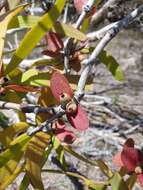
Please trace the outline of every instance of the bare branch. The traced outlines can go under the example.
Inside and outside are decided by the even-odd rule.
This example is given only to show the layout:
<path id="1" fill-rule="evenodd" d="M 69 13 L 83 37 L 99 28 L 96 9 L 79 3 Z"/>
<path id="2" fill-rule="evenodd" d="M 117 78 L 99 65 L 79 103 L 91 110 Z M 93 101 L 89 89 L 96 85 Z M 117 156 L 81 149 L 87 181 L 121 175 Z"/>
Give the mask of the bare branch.
<path id="1" fill-rule="evenodd" d="M 61 117 L 65 114 L 65 110 L 61 108 L 63 107 L 59 106 L 56 108 L 56 113 L 50 118 L 37 127 L 35 128 L 31 128 L 33 129 L 29 128 L 27 132 L 27 133 L 30 137 L 31 136 L 40 131 L 45 131 L 52 130 L 52 128 L 49 128 L 49 124 L 56 120 L 57 119 Z"/>
<path id="2" fill-rule="evenodd" d="M 95 39 L 100 39 L 104 37 L 105 33 L 111 29 L 119 23 L 119 21 L 117 22 L 115 22 L 108 25 L 97 31 L 91 32 L 86 35 L 89 40 L 92 41 L 97 40 Z"/>
<path id="3" fill-rule="evenodd" d="M 0 108 L 3 109 L 14 109 L 12 110 L 20 111 L 21 110 L 20 105 L 21 104 L 12 103 L 1 101 L 0 102 Z"/>
<path id="4" fill-rule="evenodd" d="M 34 114 L 41 113 L 49 113 L 52 111 L 50 110 L 57 109 L 52 106 L 50 108 L 50 106 L 46 108 L 44 107 L 39 106 L 30 104 L 20 104 L 8 102 L 2 101 L 0 101 L 0 109 L 9 109 L 7 110 L 12 109 L 18 111 L 22 111 L 24 113 L 36 113 Z"/>
<path id="5" fill-rule="evenodd" d="M 111 6 L 118 4 L 121 0 L 108 0 L 103 6 L 103 7 L 99 9 L 96 13 L 96 14 L 93 15 L 91 21 L 91 25 L 97 24 L 98 23 L 106 17 L 108 12 L 108 8 Z"/>
<path id="6" fill-rule="evenodd" d="M 67 38 L 64 43 L 64 62 L 65 72 L 68 73 L 70 72 L 69 63 L 69 55 L 70 57 L 71 50 L 73 43 L 73 39 L 71 38 Z M 95 0 L 88 0 L 87 4 L 84 6 L 83 10 L 76 23 L 75 26 L 76 29 L 79 29 L 83 22 L 87 14 L 89 13 L 92 8 L 94 4 Z"/>
<path id="7" fill-rule="evenodd" d="M 86 65 L 85 66 L 81 74 L 81 76 L 78 83 L 78 87 L 75 97 L 78 101 L 82 95 L 83 97 L 85 85 L 88 77 L 91 71 L 93 64 L 95 64 L 95 61 L 100 53 L 105 47 L 120 31 L 121 30 L 130 24 L 137 16 L 143 12 L 143 5 L 141 5 L 133 11 L 123 19 L 120 21 L 107 32 L 103 38 L 96 47 L 89 58 L 83 61 L 82 63 Z"/>

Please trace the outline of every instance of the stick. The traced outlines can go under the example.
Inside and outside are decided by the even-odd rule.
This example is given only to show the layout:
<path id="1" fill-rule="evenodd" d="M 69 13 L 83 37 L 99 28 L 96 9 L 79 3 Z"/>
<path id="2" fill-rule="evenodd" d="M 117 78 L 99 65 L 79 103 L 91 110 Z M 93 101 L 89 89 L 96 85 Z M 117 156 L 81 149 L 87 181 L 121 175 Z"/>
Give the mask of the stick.
<path id="1" fill-rule="evenodd" d="M 120 31 L 121 30 L 130 24 L 137 16 L 143 12 L 143 5 L 141 5 L 125 17 L 125 18 L 120 21 L 108 31 L 102 39 L 98 44 L 94 50 L 89 58 L 85 60 L 83 60 L 82 64 L 86 65 L 85 66 L 81 74 L 81 76 L 79 80 L 78 85 L 77 92 L 75 93 L 75 97 L 78 101 L 82 97 L 84 93 L 84 89 L 86 84 L 87 79 L 91 71 L 93 64 L 95 64 L 95 62 L 97 58 L 100 53 L 105 47 Z"/>
<path id="2" fill-rule="evenodd" d="M 67 38 L 64 43 L 64 65 L 65 73 L 69 73 L 70 72 L 69 63 L 69 57 L 72 49 L 73 43 L 73 39 L 71 38 Z M 95 0 L 88 0 L 87 4 L 84 6 L 83 10 L 76 23 L 75 26 L 76 29 L 79 29 L 83 22 L 87 14 L 88 13 L 89 13 L 92 8 L 94 4 Z"/>

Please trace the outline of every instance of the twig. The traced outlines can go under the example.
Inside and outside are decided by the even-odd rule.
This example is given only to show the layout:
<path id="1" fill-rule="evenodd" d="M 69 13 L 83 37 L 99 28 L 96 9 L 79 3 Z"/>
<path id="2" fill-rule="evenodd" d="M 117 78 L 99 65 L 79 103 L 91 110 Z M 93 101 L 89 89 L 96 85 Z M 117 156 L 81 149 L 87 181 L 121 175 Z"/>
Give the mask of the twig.
<path id="1" fill-rule="evenodd" d="M 67 38 L 64 43 L 64 63 L 65 73 L 69 73 L 70 72 L 69 63 L 69 58 L 73 45 L 73 39 L 71 38 Z M 83 10 L 76 23 L 75 26 L 76 29 L 79 29 L 85 18 L 87 14 L 88 13 L 89 13 L 92 8 L 94 4 L 95 0 L 88 0 L 87 4 L 84 6 Z"/>
<path id="2" fill-rule="evenodd" d="M 63 23 L 67 23 L 68 13 L 69 7 L 69 3 L 66 4 L 68 5 L 66 5 L 64 14 Z"/>
<path id="3" fill-rule="evenodd" d="M 116 24 L 118 25 L 113 26 L 113 28 L 106 33 L 106 34 L 96 47 L 89 58 L 83 61 L 82 64 L 85 64 L 85 66 L 81 74 L 81 76 L 78 83 L 78 87 L 77 91 L 75 95 L 75 98 L 78 100 L 80 100 L 80 97 L 83 96 L 84 92 L 85 85 L 89 74 L 91 71 L 93 64 L 95 64 L 95 61 L 99 54 L 105 47 L 120 31 L 122 29 L 129 25 L 137 16 L 143 12 L 143 5 L 141 5 L 133 11 L 123 19 Z"/>
<path id="4" fill-rule="evenodd" d="M 21 104 L 12 103 L 1 101 L 0 102 L 0 108 L 5 109 L 12 109 L 18 111 L 20 111 L 21 110 L 20 105 Z"/>
<path id="5" fill-rule="evenodd" d="M 41 113 L 48 113 L 46 112 L 50 113 L 51 111 L 52 110 L 55 114 L 50 118 L 43 123 L 37 127 L 36 128 L 30 127 L 27 132 L 28 135 L 31 136 L 40 131 L 46 130 L 47 132 L 47 128 L 49 131 L 49 129 L 46 127 L 55 120 L 61 117 L 65 114 L 65 110 L 63 109 L 61 105 L 60 105 L 57 107 L 52 107 L 44 108 L 39 106 L 29 105 L 30 104 L 26 105 L 22 105 L 14 103 L 9 103 L 2 101 L 0 101 L 0 108 L 7 109 L 13 109 L 17 111 L 23 111 L 25 113 L 36 113 L 34 114 Z M 51 128 L 50 131 L 51 130 L 52 130 Z"/>
<path id="6" fill-rule="evenodd" d="M 61 117 L 65 114 L 65 110 L 60 107 L 62 106 L 58 106 L 57 108 L 57 112 L 50 118 L 37 127 L 35 128 L 30 129 L 32 128 L 29 128 L 27 132 L 27 133 L 30 137 L 31 136 L 40 131 L 44 131 L 47 130 L 45 131 L 50 130 L 50 131 L 53 129 L 48 129 L 48 125 L 57 119 Z"/>
<path id="7" fill-rule="evenodd" d="M 141 126 L 137 125 L 135 126 L 134 126 L 131 128 L 130 128 L 124 132 L 123 131 L 124 135 L 128 135 L 134 132 L 136 131 L 134 130 L 136 130 Z"/>
<path id="8" fill-rule="evenodd" d="M 103 6 L 103 7 L 99 9 L 96 13 L 96 14 L 93 15 L 91 21 L 91 25 L 97 24 L 98 23 L 106 17 L 108 12 L 109 7 L 113 6 L 114 5 L 119 4 L 121 0 L 108 0 Z"/>
<path id="9" fill-rule="evenodd" d="M 118 24 L 119 21 L 112 23 L 108 25 L 97 31 L 91 32 L 86 35 L 89 40 L 92 41 L 97 39 L 101 39 L 105 34 L 105 33 Z"/>
<path id="10" fill-rule="evenodd" d="M 99 100 L 99 101 L 103 101 L 104 103 L 111 104 L 113 103 L 112 98 L 104 96 L 101 96 L 93 94 L 86 94 L 85 93 L 84 98 L 94 99 L 94 101 Z"/>
<path id="11" fill-rule="evenodd" d="M 47 107 L 47 108 L 28 104 L 20 104 L 22 105 L 18 104 L 9 102 L 1 101 L 0 102 L 0 108 L 3 109 L 9 109 L 7 110 L 12 109 L 18 111 L 22 111 L 24 113 L 36 113 L 34 114 L 41 113 L 51 113 L 49 112 L 53 109 L 57 109 L 53 107 Z"/>

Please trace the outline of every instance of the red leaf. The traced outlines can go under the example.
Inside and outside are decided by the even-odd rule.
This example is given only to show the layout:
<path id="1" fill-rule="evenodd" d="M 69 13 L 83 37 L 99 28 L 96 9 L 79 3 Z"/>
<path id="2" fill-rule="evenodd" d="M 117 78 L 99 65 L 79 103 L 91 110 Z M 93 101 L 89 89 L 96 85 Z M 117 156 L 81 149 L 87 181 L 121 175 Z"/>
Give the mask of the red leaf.
<path id="1" fill-rule="evenodd" d="M 58 55 L 59 54 L 61 49 L 63 49 L 64 45 L 62 40 L 59 34 L 57 33 L 52 32 L 48 32 L 45 37 L 48 45 L 47 50 L 43 51 L 43 54 L 50 55 L 48 56 L 54 57 L 54 55 Z"/>
<path id="2" fill-rule="evenodd" d="M 41 90 L 38 88 L 29 86 L 19 85 L 11 84 L 13 85 L 9 85 L 4 87 L 6 90 L 10 90 L 11 89 L 18 92 L 35 92 Z"/>
<path id="3" fill-rule="evenodd" d="M 121 158 L 124 166 L 126 167 L 129 172 L 130 172 L 134 171 L 137 166 L 141 164 L 139 163 L 143 163 L 143 156 L 141 152 L 140 151 L 140 150 L 130 147 L 128 148 L 129 147 L 125 147 L 122 152 L 121 154 Z"/>
<path id="4" fill-rule="evenodd" d="M 86 130 L 89 126 L 89 121 L 87 115 L 87 113 L 82 109 L 80 105 L 77 106 L 77 111 L 75 115 L 73 115 L 67 114 L 67 117 L 69 121 L 73 127 L 80 131 L 82 131 Z"/>
<path id="5" fill-rule="evenodd" d="M 118 167 L 122 167 L 123 165 L 123 163 L 121 159 L 121 152 L 119 152 L 113 157 L 112 161 L 114 165 Z"/>
<path id="6" fill-rule="evenodd" d="M 65 93 L 71 97 L 73 96 L 73 92 L 69 84 L 67 79 L 60 73 L 56 71 L 55 71 L 52 76 L 51 78 L 50 85 L 51 90 L 55 98 L 60 102 L 61 95 L 63 95 Z"/>
<path id="7" fill-rule="evenodd" d="M 56 129 L 64 129 L 66 127 L 65 123 L 61 120 L 60 119 L 53 124 L 55 126 L 52 126 Z"/>
<path id="8" fill-rule="evenodd" d="M 59 120 L 54 124 L 55 129 L 55 133 L 56 135 L 59 140 L 68 144 L 70 144 L 74 142 L 76 138 L 76 137 L 72 131 L 67 130 L 65 125 L 63 121 Z"/>
<path id="9" fill-rule="evenodd" d="M 47 50 L 43 50 L 45 51 L 42 51 L 42 54 L 52 57 L 54 57 L 59 56 L 59 52 L 55 52 Z"/>
<path id="10" fill-rule="evenodd" d="M 141 186 L 143 186 L 143 172 L 141 175 L 140 173 L 137 177 L 138 180 Z"/>
<path id="11" fill-rule="evenodd" d="M 55 132 L 56 135 L 59 140 L 68 144 L 71 144 L 75 141 L 76 137 L 73 132 L 65 129 L 57 129 Z"/>
<path id="12" fill-rule="evenodd" d="M 128 138 L 124 144 L 124 148 L 129 147 L 127 148 L 131 147 L 134 147 L 134 140 L 132 138 Z"/>

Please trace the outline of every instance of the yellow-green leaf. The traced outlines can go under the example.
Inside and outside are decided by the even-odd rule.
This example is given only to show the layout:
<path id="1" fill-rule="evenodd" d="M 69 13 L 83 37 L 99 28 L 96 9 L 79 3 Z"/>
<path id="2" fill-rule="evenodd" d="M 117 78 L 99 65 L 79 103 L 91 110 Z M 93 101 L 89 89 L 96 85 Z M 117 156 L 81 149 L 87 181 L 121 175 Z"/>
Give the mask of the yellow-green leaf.
<path id="1" fill-rule="evenodd" d="M 13 17 L 15 16 L 25 8 L 28 4 L 24 4 L 26 5 L 22 5 L 16 8 L 9 12 L 9 14 L 5 17 L 3 21 L 0 22 L 0 61 L 1 59 L 3 50 L 5 39 L 5 37 L 8 25 Z"/>
<path id="2" fill-rule="evenodd" d="M 51 91 L 50 87 L 44 87 L 46 88 L 42 88 L 41 92 L 41 96 L 40 94 L 38 101 L 38 105 L 41 105 L 43 107 L 50 107 L 48 106 L 56 104 L 56 101 Z M 36 120 L 39 125 L 41 123 L 48 119 L 51 115 L 47 113 L 40 113 L 36 115 Z"/>
<path id="3" fill-rule="evenodd" d="M 65 160 L 64 152 L 64 148 L 61 144 L 61 143 L 58 138 L 54 136 L 52 139 L 54 149 L 55 149 L 57 154 L 57 158 L 61 164 L 64 168 L 65 170 L 67 167 Z"/>
<path id="4" fill-rule="evenodd" d="M 13 139 L 16 134 L 21 132 L 28 128 L 29 126 L 30 125 L 24 122 L 20 122 L 18 123 L 17 123 L 13 125 L 8 127 L 2 131 L 0 131 L 0 141 L 3 145 L 7 147 Z"/>
<path id="5" fill-rule="evenodd" d="M 85 41 L 86 39 L 86 35 L 73 27 L 73 26 L 69 24 L 66 24 L 58 22 L 54 24 L 52 30 L 53 31 L 58 33 L 62 35 L 68 36 L 69 37 L 74 38 L 78 40 Z"/>
<path id="6" fill-rule="evenodd" d="M 47 73 L 39 73 L 36 75 L 32 76 L 27 80 L 23 83 L 25 84 L 35 86 L 40 86 L 38 87 L 44 86 L 45 87 L 50 86 L 50 79 L 51 73 L 50 75 L 48 71 Z"/>
<path id="7" fill-rule="evenodd" d="M 114 57 L 108 54 L 107 53 L 104 49 L 99 55 L 99 57 L 98 55 L 100 61 L 104 64 L 105 64 L 108 69 L 115 78 L 115 79 L 119 81 L 123 81 L 124 80 L 124 76 L 123 71 L 122 71 L 120 66 Z"/>
<path id="8" fill-rule="evenodd" d="M 25 174 L 19 187 L 19 190 L 27 190 L 28 187 L 30 182 L 28 176 Z"/>
<path id="9" fill-rule="evenodd" d="M 64 150 L 72 155 L 78 159 L 84 162 L 89 164 L 97 166 L 96 165 L 98 164 L 94 161 L 92 161 L 78 153 L 73 150 L 70 146 L 66 145 L 64 146 Z"/>
<path id="10" fill-rule="evenodd" d="M 23 166 L 17 166 L 19 163 L 19 161 L 21 157 L 19 155 L 15 157 L 17 158 L 13 160 L 10 160 L 5 166 L 0 169 L 0 188 L 1 190 L 5 189 L 8 185 L 12 183 L 18 175 L 22 172 L 23 168 Z"/>
<path id="11" fill-rule="evenodd" d="M 126 182 L 128 186 L 129 190 L 132 190 L 134 185 L 135 185 L 135 184 L 137 180 L 137 175 L 138 174 L 134 173 L 126 180 Z"/>
<path id="12" fill-rule="evenodd" d="M 5 150 L 5 151 L 0 154 L 0 168 L 4 166 L 8 161 L 14 158 L 17 153 L 22 153 L 23 155 L 23 152 L 25 149 L 31 137 L 27 136 L 29 135 L 24 134 L 22 135 L 21 135 L 15 139 L 10 143 L 9 148 Z"/>
<path id="13" fill-rule="evenodd" d="M 127 185 L 123 179 L 119 174 L 120 173 L 115 173 L 113 177 L 112 177 L 110 181 L 112 188 L 112 190 L 129 190 L 128 186 Z"/>
<path id="14" fill-rule="evenodd" d="M 53 25 L 59 16 L 62 11 L 64 7 L 65 3 L 66 0 L 57 0 L 55 4 L 52 9 L 38 20 L 31 29 L 25 36 L 23 40 L 21 42 L 18 48 L 14 54 L 12 58 L 5 71 L 6 74 L 10 73 L 14 69 L 15 69 L 24 58 L 29 55 L 29 54 L 36 45 L 49 29 L 51 29 Z"/>
<path id="15" fill-rule="evenodd" d="M 106 190 L 107 186 L 104 184 L 98 184 L 94 183 L 90 180 L 87 180 L 85 181 L 88 186 L 88 189 L 91 190 Z"/>
<path id="16" fill-rule="evenodd" d="M 22 158 L 28 142 L 30 139 L 30 137 L 25 134 L 23 134 L 11 142 L 10 147 L 5 151 L 0 154 L 0 189 L 5 189 L 5 187 L 11 183 L 17 176 L 22 170 L 22 168 L 18 166 L 20 161 Z"/>
<path id="17" fill-rule="evenodd" d="M 55 22 L 52 27 L 51 30 L 54 32 L 56 32 L 62 35 L 62 36 L 66 36 L 77 39 L 77 40 L 81 40 L 82 41 L 86 40 L 86 35 L 75 28 L 71 25 L 70 24 L 66 24 L 58 22 Z M 31 16 L 18 16 L 11 21 L 8 27 L 8 29 L 17 28 L 30 28 L 38 21 L 40 17 L 39 16 L 35 16 L 29 15 Z"/>
<path id="18" fill-rule="evenodd" d="M 16 8 L 9 12 L 10 13 L 6 15 L 4 19 L 0 22 L 0 77 L 3 75 L 2 70 L 3 70 L 2 66 L 3 68 L 2 57 L 3 51 L 5 40 L 6 33 L 8 25 L 12 18 L 15 16 L 25 8 L 28 4 L 24 4 L 26 5 L 22 5 Z"/>
<path id="19" fill-rule="evenodd" d="M 82 32 L 86 32 L 89 26 L 90 22 L 90 17 L 89 17 L 85 19 L 84 19 L 81 29 Z"/>
<path id="20" fill-rule="evenodd" d="M 107 165 L 108 164 L 106 164 L 101 160 L 97 160 L 97 163 L 102 172 L 108 177 L 112 177 L 113 174 L 111 170 Z"/>
<path id="21" fill-rule="evenodd" d="M 26 165 L 25 169 L 28 176 L 32 185 L 33 185 L 34 189 L 38 189 L 42 190 L 42 189 L 44 190 L 44 188 L 41 177 L 41 169 L 45 160 L 44 161 L 43 157 L 45 150 L 46 147 L 48 147 L 48 143 L 49 145 L 51 139 L 49 134 L 43 133 L 44 132 L 40 132 L 38 133 L 32 137 L 31 141 L 30 141 L 25 153 Z"/>

